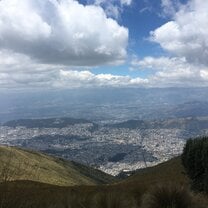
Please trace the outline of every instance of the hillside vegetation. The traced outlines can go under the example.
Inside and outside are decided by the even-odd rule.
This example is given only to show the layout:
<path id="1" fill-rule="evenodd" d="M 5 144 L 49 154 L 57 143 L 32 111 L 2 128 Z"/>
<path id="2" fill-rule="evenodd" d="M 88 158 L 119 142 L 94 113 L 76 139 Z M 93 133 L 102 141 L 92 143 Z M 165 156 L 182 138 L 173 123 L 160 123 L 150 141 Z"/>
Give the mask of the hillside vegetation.
<path id="1" fill-rule="evenodd" d="M 22 149 L 13 147 L 0 146 L 0 166 L 1 180 L 29 180 L 56 185 L 66 186 L 83 185 L 91 185 L 107 183 L 114 181 L 113 177 L 102 172 L 86 166 L 73 162 L 67 161 L 54 157 L 48 156 L 44 154 L 37 152 Z"/>
<path id="2" fill-rule="evenodd" d="M 178 208 L 207 208 L 208 202 L 206 195 L 194 194 L 189 190 L 189 181 L 182 166 L 180 157 L 175 158 L 159 165 L 138 171 L 133 175 L 126 179 L 121 181 L 117 181 L 112 177 L 101 172 L 73 162 L 68 162 L 36 152 L 24 150 L 18 148 L 0 147 L 1 171 L 3 173 L 4 167 L 9 167 L 12 179 L 18 179 L 15 181 L 8 181 L 0 183 L 0 208 L 78 208 L 167 208 L 171 207 Z M 101 183 L 109 182 L 105 185 Z"/>

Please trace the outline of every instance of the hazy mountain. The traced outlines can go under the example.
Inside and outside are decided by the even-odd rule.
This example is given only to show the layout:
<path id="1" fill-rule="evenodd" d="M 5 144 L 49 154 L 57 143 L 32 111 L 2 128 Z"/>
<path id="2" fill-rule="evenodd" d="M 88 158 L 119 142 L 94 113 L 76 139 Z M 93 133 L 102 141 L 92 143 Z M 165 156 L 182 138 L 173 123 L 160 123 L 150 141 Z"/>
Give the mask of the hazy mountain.
<path id="1" fill-rule="evenodd" d="M 5 126 L 12 127 L 23 126 L 27 128 L 62 128 L 66 127 L 70 125 L 79 124 L 91 123 L 91 122 L 84 119 L 65 118 L 48 118 L 46 119 L 24 119 L 12 120 L 4 123 L 3 125 Z"/>
<path id="2" fill-rule="evenodd" d="M 150 129 L 180 129 L 185 131 L 196 132 L 197 132 L 204 129 L 208 129 L 208 117 L 187 117 L 183 118 L 177 118 L 158 120 L 147 120 L 149 121 L 141 120 L 128 120 L 123 122 L 112 124 L 105 125 L 112 128 L 120 128 L 139 129 L 147 130 Z"/>
<path id="3" fill-rule="evenodd" d="M 34 92 L 26 91 L 25 92 L 19 91 L 14 92 L 8 91 L 2 91 L 0 94 L 0 121 L 3 122 L 16 119 L 25 118 L 63 117 L 67 117 L 82 118 L 95 121 L 116 120 L 120 121 L 130 119 L 154 119 L 172 117 L 197 116 L 207 116 L 208 114 L 207 106 L 208 98 L 207 94 L 208 88 L 166 88 L 162 89 L 128 88 L 120 89 L 114 88 L 104 89 L 88 89 L 58 90 L 32 91 Z"/>

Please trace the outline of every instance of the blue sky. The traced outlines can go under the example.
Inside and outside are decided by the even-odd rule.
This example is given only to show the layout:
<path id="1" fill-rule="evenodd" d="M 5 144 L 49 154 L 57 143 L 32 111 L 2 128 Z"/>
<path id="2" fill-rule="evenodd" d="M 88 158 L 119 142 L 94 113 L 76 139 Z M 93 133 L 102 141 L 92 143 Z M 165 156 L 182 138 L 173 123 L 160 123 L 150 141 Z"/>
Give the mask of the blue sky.
<path id="1" fill-rule="evenodd" d="M 100 66 L 90 70 L 96 74 L 102 73 L 106 74 L 110 73 L 114 75 L 128 75 L 132 77 L 141 76 L 139 77 L 145 78 L 149 76 L 152 72 L 152 70 L 131 70 L 132 66 L 131 65 L 131 61 L 132 57 L 136 56 L 141 59 L 147 56 L 153 56 L 157 57 L 162 56 L 167 54 L 158 44 L 154 43 L 149 40 L 150 32 L 153 31 L 170 20 L 170 17 L 163 15 L 163 9 L 160 0 L 152 0 L 154 1 L 146 0 L 139 0 L 135 1 L 132 1 L 131 5 L 123 7 L 119 17 L 117 20 L 119 24 L 129 29 L 129 44 L 127 49 L 128 51 L 128 57 L 124 64 L 117 66 Z M 85 5 L 90 5 L 94 3 L 94 1 L 80 0 L 80 4 L 81 3 Z M 119 6 L 119 2 L 115 2 L 114 5 Z M 184 4 L 187 1 L 179 1 Z M 105 9 L 105 4 L 102 4 L 103 8 Z"/>
<path id="2" fill-rule="evenodd" d="M 194 0 L 70 0 L 21 0 L 1 0 L 0 5 L 0 89 L 7 89 L 78 88 L 117 87 L 197 87 L 208 86 L 208 43 L 207 39 L 208 33 L 208 1 Z"/>
<path id="3" fill-rule="evenodd" d="M 144 0 L 134 1 L 128 6 L 124 6 L 122 9 L 117 20 L 119 24 L 129 29 L 129 44 L 127 49 L 128 51 L 128 57 L 125 63 L 121 65 L 117 66 L 100 66 L 90 70 L 96 74 L 102 73 L 106 74 L 110 73 L 116 75 L 129 75 L 133 77 L 141 76 L 143 78 L 147 77 L 152 71 L 137 70 L 131 71 L 131 58 L 134 56 L 141 58 L 152 55 L 153 56 L 159 56 L 164 54 L 164 52 L 159 45 L 152 42 L 148 40 L 151 31 L 157 28 L 167 22 L 169 18 L 162 15 L 162 10 L 161 5 L 159 0 L 150 1 Z M 79 2 L 85 5 L 92 5 L 95 1 L 80 0 Z M 115 2 L 114 5 L 119 6 L 119 2 Z M 104 9 L 105 9 L 105 5 L 101 5 Z"/>

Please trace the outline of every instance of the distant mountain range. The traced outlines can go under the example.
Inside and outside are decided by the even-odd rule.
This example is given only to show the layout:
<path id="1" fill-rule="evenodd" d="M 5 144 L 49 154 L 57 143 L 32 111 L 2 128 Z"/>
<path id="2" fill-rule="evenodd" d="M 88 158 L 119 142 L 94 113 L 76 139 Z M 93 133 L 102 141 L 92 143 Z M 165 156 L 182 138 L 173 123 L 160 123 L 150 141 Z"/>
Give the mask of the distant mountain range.
<path id="1" fill-rule="evenodd" d="M 21 119 L 8 121 L 2 124 L 2 126 L 6 126 L 15 128 L 16 127 L 21 126 L 27 128 L 65 128 L 65 127 L 77 124 L 91 124 L 90 129 L 90 131 L 97 130 L 99 127 L 104 126 L 110 128 L 118 128 L 139 129 L 143 130 L 152 129 L 181 129 L 189 131 L 194 131 L 196 132 L 204 129 L 208 129 L 208 116 L 206 117 L 192 117 L 176 118 L 152 120 L 138 120 L 136 119 L 132 120 L 128 120 L 121 122 L 111 124 L 107 124 L 101 125 L 96 123 L 89 120 L 83 119 L 69 118 L 65 117 L 61 118 L 54 118 L 32 119 Z"/>
<path id="2" fill-rule="evenodd" d="M 16 127 L 21 126 L 27 128 L 65 128 L 65 127 L 77 124 L 91 124 L 91 130 L 96 129 L 102 126 L 113 128 L 117 128 L 140 129 L 175 129 L 173 128 L 188 130 L 193 130 L 195 131 L 204 129 L 208 129 L 208 116 L 206 117 L 192 117 L 176 118 L 152 120 L 128 120 L 121 122 L 110 124 L 101 125 L 97 124 L 96 123 L 89 120 L 83 119 L 69 118 L 65 117 L 61 118 L 55 118 L 33 119 L 23 119 L 13 120 L 3 123 L 2 126 L 6 126 L 15 128 Z"/>
<path id="3" fill-rule="evenodd" d="M 64 118 L 56 118 L 30 119 L 24 119 L 12 120 L 7 122 L 2 125 L 4 126 L 15 127 L 19 126 L 23 126 L 27 128 L 63 128 L 68 126 L 71 125 L 83 123 L 91 123 L 93 122 L 84 119 L 68 118 L 62 117 Z"/>
<path id="4" fill-rule="evenodd" d="M 141 120 L 129 120 L 122 122 L 114 124 L 107 124 L 106 126 L 113 128 L 120 128 L 139 129 L 175 129 L 173 128 L 179 129 L 183 129 L 189 131 L 199 131 L 204 129 L 208 129 L 208 117 L 187 117 L 183 118 L 175 118 L 171 119 L 155 120 L 147 120 L 149 121 Z"/>
<path id="5" fill-rule="evenodd" d="M 113 88 L 111 89 L 80 89 L 54 91 L 46 90 L 31 93 L 18 91 L 19 92 L 2 91 L 0 94 L 0 122 L 2 123 L 10 120 L 34 118 L 49 118 L 64 117 L 83 118 L 89 120 L 102 122 L 109 121 L 122 121 L 131 119 L 142 120 L 152 119 L 175 118 L 198 116 L 208 116 L 208 95 L 207 97 L 208 88 L 166 88 L 162 89 L 158 88 L 153 89 L 153 88 L 148 89 L 142 88 L 138 89 L 134 88 L 117 89 Z"/>

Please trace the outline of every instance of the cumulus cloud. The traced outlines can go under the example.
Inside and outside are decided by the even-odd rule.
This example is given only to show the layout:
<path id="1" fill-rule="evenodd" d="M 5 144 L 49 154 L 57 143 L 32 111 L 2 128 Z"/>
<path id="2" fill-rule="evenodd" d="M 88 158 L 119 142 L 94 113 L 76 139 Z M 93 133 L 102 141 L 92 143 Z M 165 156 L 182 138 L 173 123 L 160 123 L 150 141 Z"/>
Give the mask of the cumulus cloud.
<path id="1" fill-rule="evenodd" d="M 65 70 L 59 69 L 61 70 L 47 71 L 45 73 L 35 74 L 36 75 L 22 72 L 9 74 L 0 72 L 0 88 L 25 88 L 29 89 L 38 88 L 46 88 L 50 89 L 54 88 L 59 89 L 65 89 L 70 88 L 68 89 L 77 88 L 108 87 L 142 87 L 148 84 L 148 80 L 137 77 L 138 78 L 132 78 L 129 76 L 121 76 L 109 74 L 97 74 L 99 75 L 94 74 L 89 71 L 85 71 Z"/>
<path id="2" fill-rule="evenodd" d="M 161 6 L 162 6 L 164 15 L 168 16 L 171 20 L 150 33 L 150 40 L 156 43 L 160 44 L 161 48 L 168 52 L 168 56 L 158 57 L 146 57 L 142 59 L 134 58 L 131 64 L 133 69 L 145 70 L 149 70 L 151 75 L 148 76 L 149 86 L 160 86 L 164 87 L 175 86 L 191 87 L 195 86 L 208 86 L 208 38 L 208 1 L 194 0 L 189 0 L 186 4 L 182 4 L 179 0 L 161 0 Z"/>
<path id="3" fill-rule="evenodd" d="M 60 78 L 59 82 L 53 84 L 57 87 L 67 87 L 65 86 L 74 87 L 78 87 L 82 86 L 87 87 L 102 87 L 106 86 L 111 87 L 137 87 L 146 85 L 149 81 L 146 79 L 142 79 L 138 77 L 136 78 L 132 78 L 129 76 L 123 76 L 108 74 L 94 74 L 88 71 L 67 71 L 61 70 L 60 73 Z"/>
<path id="4" fill-rule="evenodd" d="M 81 71 L 75 70 L 62 65 L 44 64 L 36 62 L 29 57 L 23 54 L 16 53 L 6 50 L 0 52 L 0 88 L 44 88 L 73 88 L 82 87 L 86 88 L 95 87 L 136 87 L 143 86 L 148 84 L 148 80 L 139 78 L 140 77 L 132 78 L 129 76 L 121 76 L 109 74 L 95 74 L 85 69 Z"/>
<path id="5" fill-rule="evenodd" d="M 12 88 L 25 87 L 23 88 L 31 87 L 50 86 L 50 83 L 52 79 L 56 79 L 57 73 L 56 74 L 57 68 L 58 66 L 51 65 L 47 64 L 42 64 L 34 61 L 29 57 L 23 54 L 15 53 L 11 51 L 6 50 L 2 50 L 1 52 L 0 50 L 0 88 Z"/>
<path id="6" fill-rule="evenodd" d="M 208 66 L 208 38 L 207 40 L 208 34 L 208 1 L 195 0 L 191 0 L 185 5 L 180 5 L 177 11 L 173 16 L 173 20 L 168 22 L 155 30 L 151 32 L 151 40 L 155 42 L 160 44 L 163 49 L 167 51 L 176 56 L 185 57 L 189 63 L 200 64 L 204 64 L 202 65 Z"/>
<path id="7" fill-rule="evenodd" d="M 85 6 L 74 0 L 23 0 L 19 1 L 15 0 L 0 0 L 0 88 L 63 88 L 86 87 L 146 87 L 193 86 L 208 86 L 208 12 L 208 2 L 199 0 L 191 0 L 186 4 L 176 3 L 179 1 L 162 0 L 162 6 L 165 14 L 169 16 L 172 20 L 151 32 L 151 41 L 159 44 L 168 53 L 168 57 L 146 57 L 142 59 L 135 58 L 132 62 L 132 67 L 141 70 L 146 70 L 150 72 L 146 78 L 114 75 L 110 74 L 94 74 L 82 66 L 96 66 L 106 64 L 120 64 L 126 59 L 126 50 L 128 39 L 128 30 L 117 23 L 115 19 L 109 18 L 113 13 L 118 16 L 124 6 L 130 6 L 132 1 L 128 0 L 99 0 L 93 1 L 93 4 Z"/>
<path id="8" fill-rule="evenodd" d="M 107 17 L 105 12 L 100 6 L 90 5 L 85 6 L 74 0 L 20 0 L 2 0 L 0 3 L 0 50 L 10 50 L 17 53 L 25 54 L 38 61 L 41 63 L 53 64 L 89 66 L 108 64 L 121 64 L 125 59 L 127 54 L 126 49 L 128 41 L 128 29 L 121 26 L 114 20 Z"/>
<path id="9" fill-rule="evenodd" d="M 139 68 L 142 69 L 150 69 L 159 71 L 163 70 L 164 71 L 170 71 L 175 68 L 176 69 L 180 69 L 185 68 L 194 69 L 194 67 L 187 63 L 186 59 L 184 58 L 168 57 L 164 57 L 166 56 L 156 58 L 154 57 L 148 56 L 150 57 L 144 57 L 146 58 L 139 60 L 141 59 L 135 59 L 132 61 L 132 65 L 141 67 Z"/>
<path id="10" fill-rule="evenodd" d="M 94 74 L 85 68 L 81 71 L 67 66 L 48 64 L 44 64 L 36 62 L 26 55 L 12 52 L 7 50 L 0 51 L 0 88 L 24 89 L 32 88 L 30 89 L 39 88 L 54 88 L 58 89 L 77 88 L 106 87 L 152 87 L 189 86 L 208 86 L 208 68 L 204 67 L 199 68 L 197 65 L 193 65 L 188 63 L 185 58 L 167 57 L 153 58 L 155 57 L 147 57 L 143 59 L 134 59 L 132 66 L 141 70 L 149 70 L 154 71 L 147 78 L 135 77 L 133 78 L 127 75 L 113 75 L 109 73 Z"/>
<path id="11" fill-rule="evenodd" d="M 152 72 L 148 79 L 149 86 L 160 87 L 170 87 L 170 86 L 174 87 L 176 86 L 187 87 L 192 86 L 190 87 L 197 86 L 208 86 L 208 67 L 196 65 L 188 62 L 187 61 L 185 57 L 146 57 L 142 59 L 138 59 L 134 58 L 134 59 L 131 64 L 132 64 L 133 68 L 141 70 L 151 70 Z"/>

